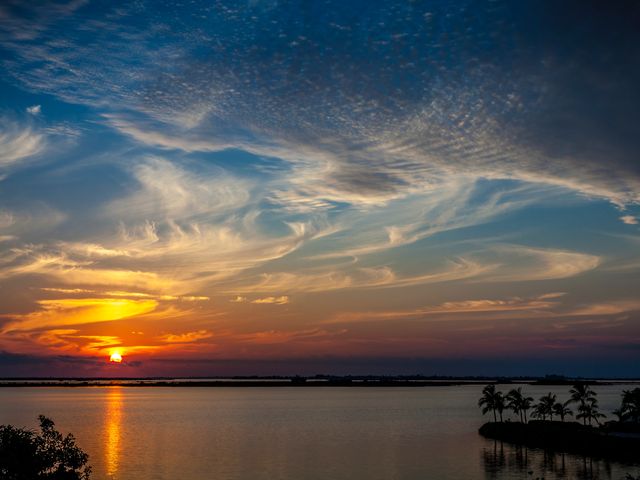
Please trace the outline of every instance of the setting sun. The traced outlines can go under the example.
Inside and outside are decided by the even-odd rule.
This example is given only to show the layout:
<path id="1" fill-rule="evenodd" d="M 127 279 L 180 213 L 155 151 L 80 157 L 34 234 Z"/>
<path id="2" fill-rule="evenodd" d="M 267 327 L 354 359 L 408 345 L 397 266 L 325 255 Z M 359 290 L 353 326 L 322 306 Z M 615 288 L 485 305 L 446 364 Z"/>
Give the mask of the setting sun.
<path id="1" fill-rule="evenodd" d="M 122 357 L 120 353 L 119 352 L 115 352 L 110 355 L 110 362 L 119 363 L 123 362 L 122 361 Z"/>

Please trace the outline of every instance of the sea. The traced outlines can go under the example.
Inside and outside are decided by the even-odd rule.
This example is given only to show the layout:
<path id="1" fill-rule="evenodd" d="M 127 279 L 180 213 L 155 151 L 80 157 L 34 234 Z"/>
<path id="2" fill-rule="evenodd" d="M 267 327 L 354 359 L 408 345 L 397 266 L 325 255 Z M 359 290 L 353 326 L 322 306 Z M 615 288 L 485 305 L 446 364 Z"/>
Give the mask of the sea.
<path id="1" fill-rule="evenodd" d="M 93 479 L 154 480 L 227 480 L 315 479 L 319 480 L 460 479 L 589 479 L 624 480 L 626 474 L 640 475 L 640 455 L 636 464 L 612 462 L 603 459 L 548 452 L 486 439 L 478 434 L 478 428 L 490 418 L 482 415 L 477 405 L 483 385 L 403 387 L 153 387 L 103 385 L 82 387 L 0 387 L 0 423 L 30 428 L 37 428 L 37 415 L 43 414 L 53 419 L 59 431 L 73 433 L 80 447 L 89 453 Z M 602 411 L 611 419 L 611 411 L 619 406 L 621 390 L 638 385 L 612 384 L 595 387 Z M 518 386 L 535 399 L 549 392 L 556 393 L 561 401 L 568 399 L 569 386 L 499 385 L 503 392 Z"/>

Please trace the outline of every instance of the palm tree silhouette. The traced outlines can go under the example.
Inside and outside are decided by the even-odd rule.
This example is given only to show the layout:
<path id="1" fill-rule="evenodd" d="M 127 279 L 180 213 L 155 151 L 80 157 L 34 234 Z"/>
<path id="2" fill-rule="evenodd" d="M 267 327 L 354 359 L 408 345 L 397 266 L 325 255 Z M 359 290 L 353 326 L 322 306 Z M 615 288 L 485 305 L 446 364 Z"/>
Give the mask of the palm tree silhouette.
<path id="1" fill-rule="evenodd" d="M 521 408 L 524 418 L 524 422 L 527 423 L 528 421 L 527 417 L 527 413 L 532 407 L 533 401 L 534 401 L 533 397 L 524 397 L 522 401 Z"/>
<path id="2" fill-rule="evenodd" d="M 551 421 L 553 421 L 554 407 L 556 400 L 556 395 L 549 392 L 547 395 L 540 397 L 539 402 L 540 408 L 544 416 L 544 417 L 549 416 Z"/>
<path id="3" fill-rule="evenodd" d="M 621 407 L 612 411 L 613 415 L 614 415 L 618 418 L 618 422 L 624 422 L 628 417 L 627 418 L 627 413 L 623 406 Z"/>
<path id="4" fill-rule="evenodd" d="M 640 423 L 640 388 L 636 388 L 632 390 L 623 390 L 622 395 L 622 404 L 620 408 L 624 418 L 620 420 L 627 419 L 635 423 Z"/>
<path id="5" fill-rule="evenodd" d="M 593 391 L 587 383 L 578 383 L 574 384 L 570 391 L 571 399 L 572 402 L 577 403 L 584 404 L 588 402 L 596 400 L 597 393 Z"/>
<path id="6" fill-rule="evenodd" d="M 482 408 L 482 413 L 485 414 L 491 411 L 493 412 L 494 422 L 498 421 L 497 420 L 496 412 L 498 412 L 500 416 L 500 420 L 502 423 L 502 414 L 505 407 L 505 398 L 500 391 L 496 391 L 495 384 L 491 384 L 484 387 L 482 391 L 482 396 L 478 402 L 478 406 Z"/>
<path id="7" fill-rule="evenodd" d="M 497 392 L 496 394 L 495 405 L 500 418 L 500 422 L 503 422 L 503 411 L 504 411 L 506 407 L 506 403 L 505 396 L 501 393 L 503 392 Z"/>
<path id="8" fill-rule="evenodd" d="M 579 412 L 576 416 L 577 419 L 583 419 L 584 425 L 588 421 L 591 426 L 594 419 L 599 426 L 600 422 L 599 419 L 607 416 L 599 412 L 598 408 L 598 404 L 596 400 L 591 400 L 593 401 L 588 401 L 578 407 L 578 412 Z"/>
<path id="9" fill-rule="evenodd" d="M 594 418 L 597 422 L 599 417 L 593 417 L 594 414 L 604 416 L 598 412 L 597 393 L 593 391 L 587 383 L 576 383 L 570 391 L 571 397 L 571 401 L 575 403 L 579 403 L 578 409 L 579 413 L 576 417 L 576 419 L 583 419 L 583 424 L 586 426 L 587 420 L 591 426 L 591 422 Z"/>
<path id="10" fill-rule="evenodd" d="M 553 405 L 553 412 L 560 417 L 562 422 L 564 422 L 567 415 L 573 415 L 572 410 L 568 406 L 571 402 L 571 400 L 567 400 L 566 402 L 562 403 L 563 402 L 558 402 Z"/>
<path id="11" fill-rule="evenodd" d="M 525 397 L 522 391 L 522 387 L 516 388 L 518 389 L 513 389 L 506 395 L 507 407 L 512 410 L 515 414 L 519 416 L 521 422 L 526 423 L 526 415 L 527 411 L 531 408 L 531 404 L 533 401 L 533 397 Z"/>
<path id="12" fill-rule="evenodd" d="M 539 403 L 533 407 L 532 413 L 532 417 L 540 419 L 545 420 L 547 415 L 546 410 L 543 404 Z"/>

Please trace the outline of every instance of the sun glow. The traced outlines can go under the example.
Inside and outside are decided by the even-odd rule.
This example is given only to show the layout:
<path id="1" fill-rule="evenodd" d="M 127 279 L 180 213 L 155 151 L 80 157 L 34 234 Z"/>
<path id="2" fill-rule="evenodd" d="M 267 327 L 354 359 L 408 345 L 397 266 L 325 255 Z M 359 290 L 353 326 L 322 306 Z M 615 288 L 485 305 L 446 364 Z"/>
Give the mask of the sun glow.
<path id="1" fill-rule="evenodd" d="M 122 356 L 120 352 L 116 351 L 110 355 L 110 362 L 117 363 L 121 363 L 122 361 Z"/>

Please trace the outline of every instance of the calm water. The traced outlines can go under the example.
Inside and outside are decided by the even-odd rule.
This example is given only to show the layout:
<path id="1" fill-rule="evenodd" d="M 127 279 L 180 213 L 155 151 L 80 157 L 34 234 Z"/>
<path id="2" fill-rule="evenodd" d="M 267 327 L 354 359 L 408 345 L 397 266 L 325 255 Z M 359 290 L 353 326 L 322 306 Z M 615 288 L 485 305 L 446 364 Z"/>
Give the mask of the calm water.
<path id="1" fill-rule="evenodd" d="M 567 455 L 550 455 L 537 450 L 519 448 L 486 440 L 476 433 L 483 419 L 476 405 L 481 386 L 402 388 L 248 388 L 81 387 L 0 388 L 0 423 L 35 427 L 38 413 L 51 416 L 61 431 L 74 433 L 79 443 L 90 455 L 95 479 L 149 480 L 154 479 L 351 479 L 479 479 L 584 478 L 622 480 L 625 473 L 640 474 L 640 466 L 626 465 Z M 625 386 L 596 387 L 603 410 L 608 412 L 619 406 L 619 393 Z M 525 387 L 525 391 L 536 398 L 551 390 L 566 399 L 567 387 Z"/>

